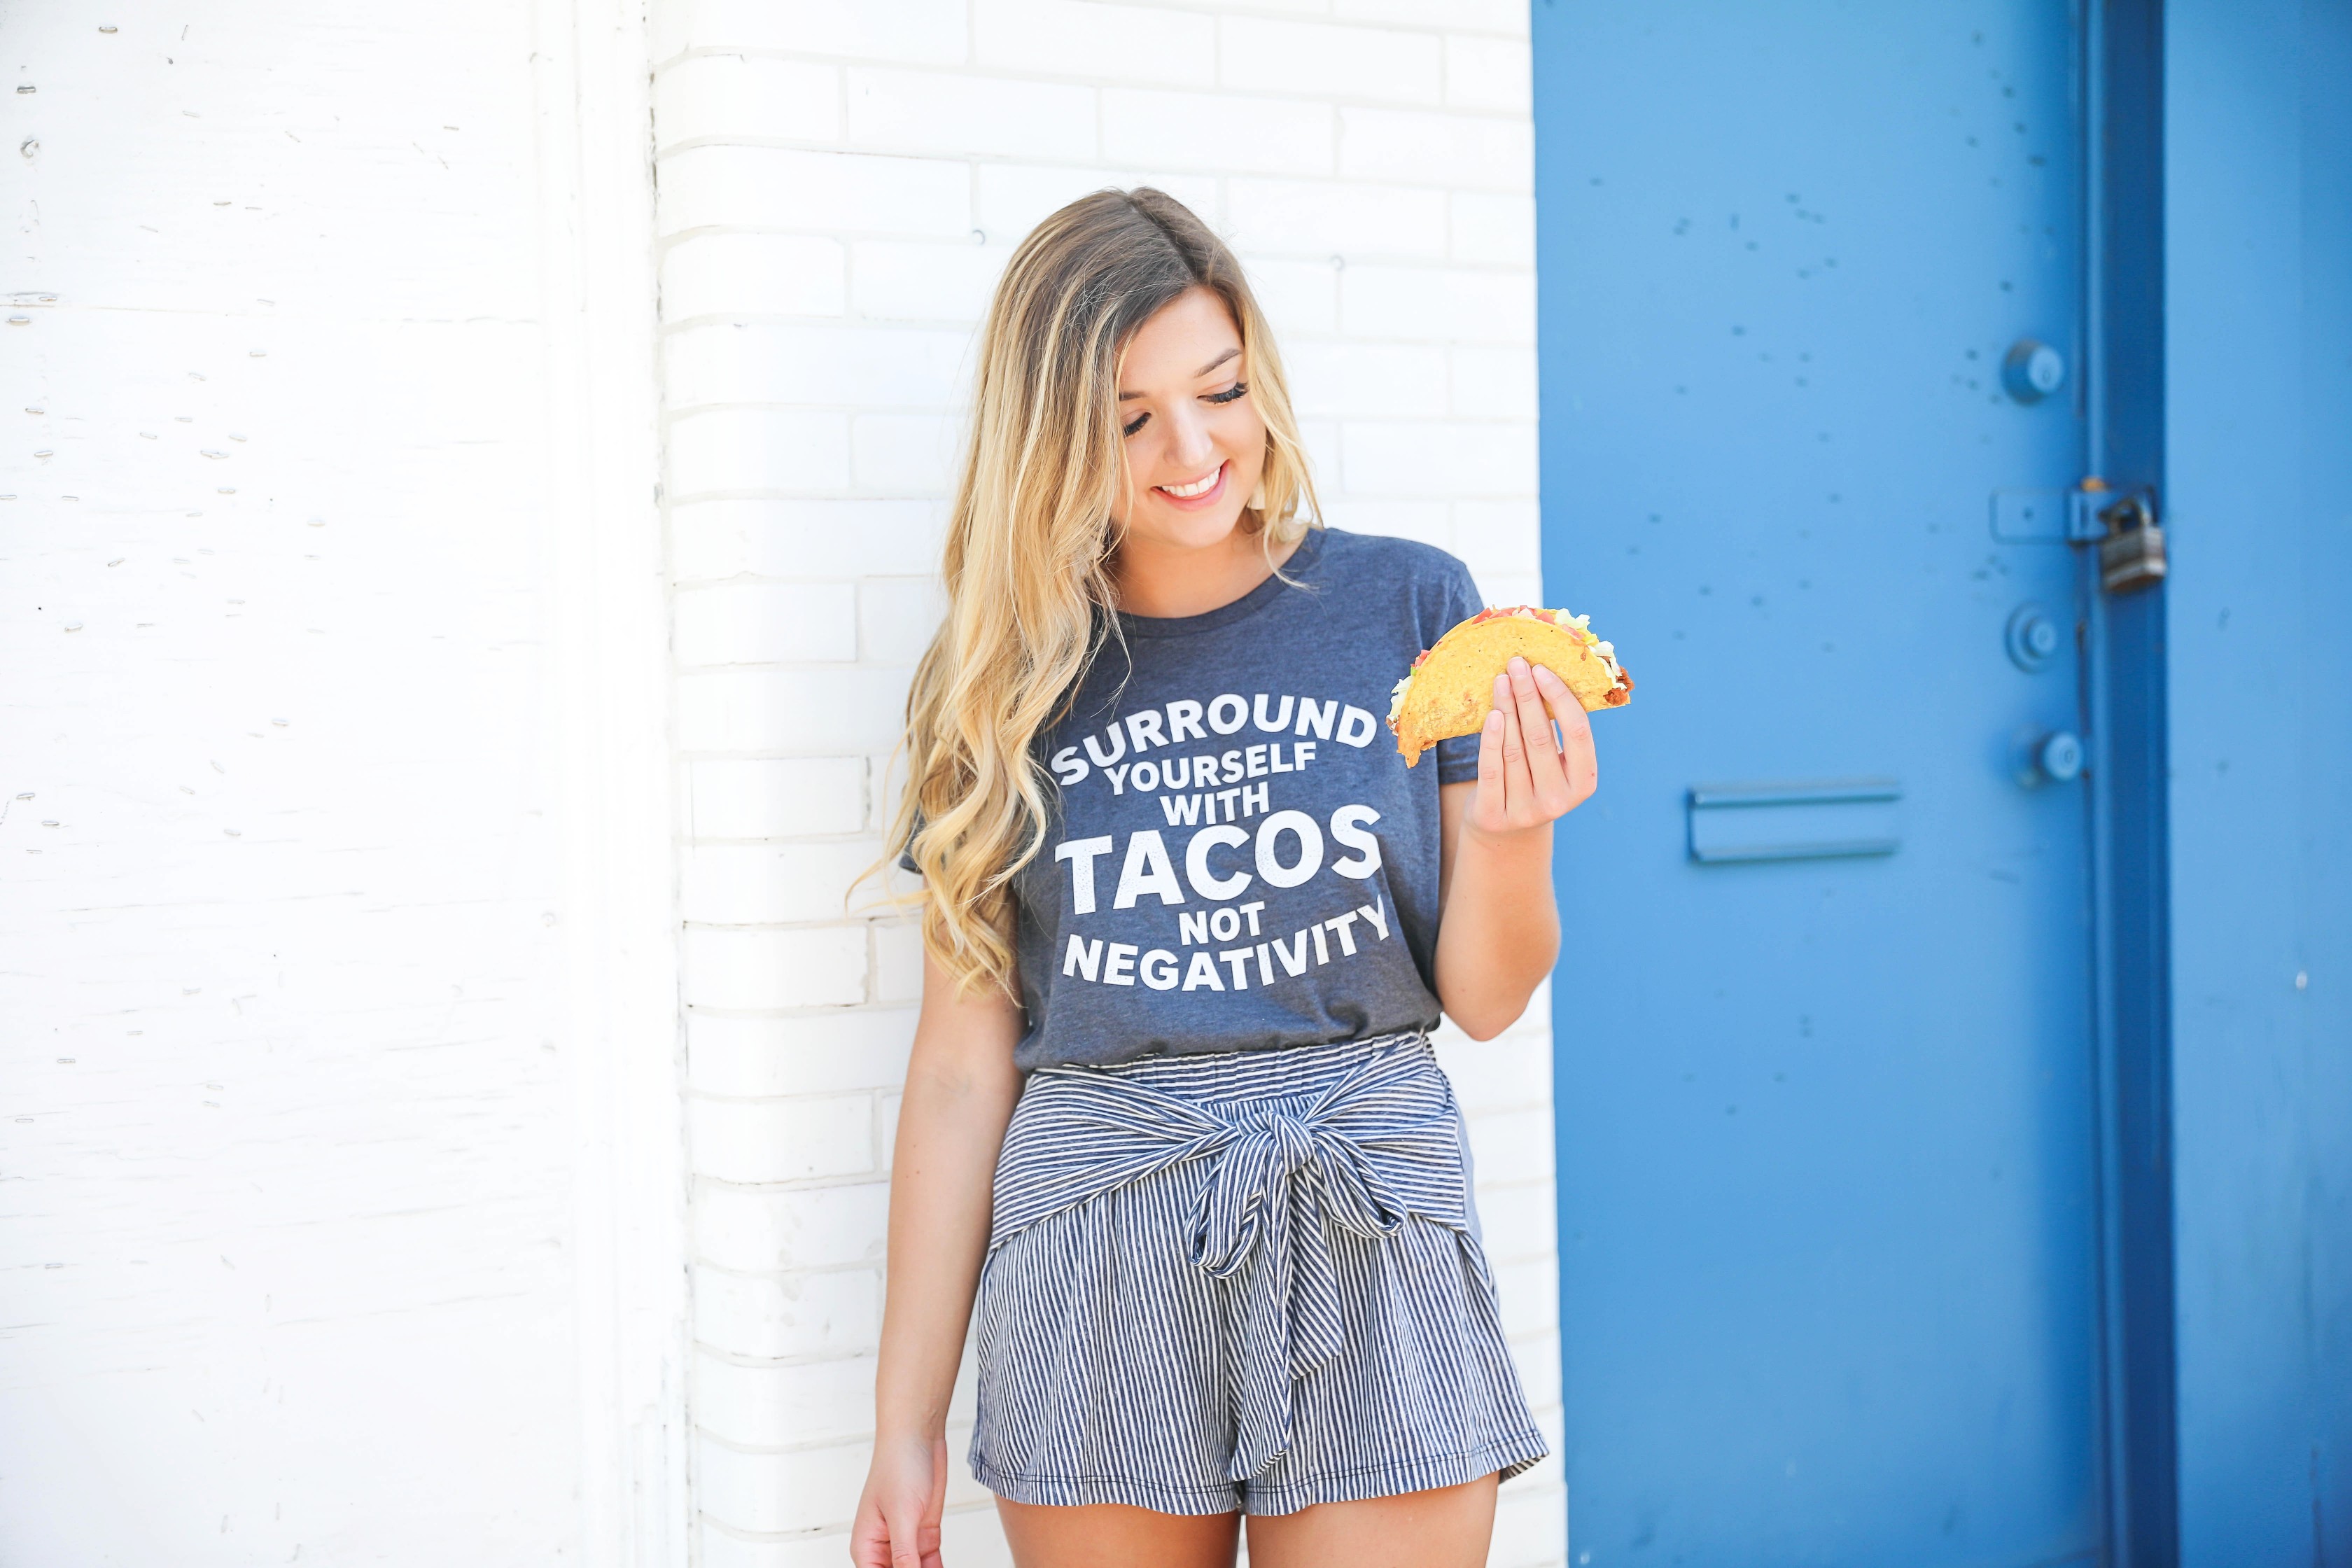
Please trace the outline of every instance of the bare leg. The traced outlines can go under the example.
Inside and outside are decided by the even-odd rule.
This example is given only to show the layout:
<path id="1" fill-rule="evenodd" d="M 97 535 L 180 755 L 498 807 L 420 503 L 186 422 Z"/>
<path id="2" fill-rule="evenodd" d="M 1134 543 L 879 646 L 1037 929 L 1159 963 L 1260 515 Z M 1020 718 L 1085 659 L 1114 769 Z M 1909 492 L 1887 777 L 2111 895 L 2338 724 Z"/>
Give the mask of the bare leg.
<path id="1" fill-rule="evenodd" d="M 1482 1568 L 1486 1561 L 1494 1521 L 1498 1481 L 1493 1474 L 1462 1485 L 1370 1500 L 1315 1505 L 1290 1515 L 1251 1517 L 1247 1526 L 1251 1568 Z"/>
<path id="2" fill-rule="evenodd" d="M 1193 1516 L 1168 1514 L 1126 1505 L 1047 1506 L 1017 1503 L 1000 1498 L 996 1505 L 1018 1568 L 1234 1568 L 1238 1535 L 1236 1514 Z"/>

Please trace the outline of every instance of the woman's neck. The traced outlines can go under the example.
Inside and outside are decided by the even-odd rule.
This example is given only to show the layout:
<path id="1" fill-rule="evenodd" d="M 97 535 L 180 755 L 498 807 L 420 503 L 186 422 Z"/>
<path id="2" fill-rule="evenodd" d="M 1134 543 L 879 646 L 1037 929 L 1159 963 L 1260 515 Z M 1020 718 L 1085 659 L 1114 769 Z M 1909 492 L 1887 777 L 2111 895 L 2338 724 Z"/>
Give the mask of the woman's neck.
<path id="1" fill-rule="evenodd" d="M 1235 528 L 1224 539 L 1206 547 L 1182 547 L 1132 535 L 1121 542 L 1109 565 L 1120 611 L 1150 618 L 1176 618 L 1203 614 L 1240 599 L 1260 584 L 1297 550 L 1298 539 L 1266 547 L 1262 534 Z"/>

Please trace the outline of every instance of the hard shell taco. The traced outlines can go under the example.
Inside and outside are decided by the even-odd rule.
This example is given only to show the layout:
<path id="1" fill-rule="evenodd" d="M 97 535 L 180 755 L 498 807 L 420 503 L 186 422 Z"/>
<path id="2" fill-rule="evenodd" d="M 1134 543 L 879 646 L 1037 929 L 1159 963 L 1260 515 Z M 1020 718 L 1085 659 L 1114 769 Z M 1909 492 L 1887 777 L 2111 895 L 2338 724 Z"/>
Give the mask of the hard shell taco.
<path id="1" fill-rule="evenodd" d="M 1416 659 L 1411 672 L 1394 687 L 1389 721 L 1408 766 L 1415 765 L 1422 752 L 1441 739 L 1479 732 L 1492 706 L 1492 681 L 1515 654 L 1554 671 L 1588 711 L 1626 705 L 1634 683 L 1615 658 L 1614 647 L 1589 631 L 1588 616 L 1528 605 L 1488 608 L 1455 626 Z"/>

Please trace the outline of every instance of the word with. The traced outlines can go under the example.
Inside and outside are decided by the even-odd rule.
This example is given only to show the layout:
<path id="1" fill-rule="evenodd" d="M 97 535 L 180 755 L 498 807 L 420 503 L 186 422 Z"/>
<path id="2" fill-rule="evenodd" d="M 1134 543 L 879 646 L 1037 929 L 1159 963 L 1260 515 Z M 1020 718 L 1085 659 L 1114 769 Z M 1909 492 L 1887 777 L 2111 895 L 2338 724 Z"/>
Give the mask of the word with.
<path id="1" fill-rule="evenodd" d="M 1210 731 L 1222 735 L 1235 733 L 1251 721 L 1264 732 L 1332 740 L 1361 750 L 1381 729 L 1379 721 L 1368 710 L 1333 700 L 1296 698 L 1297 721 L 1293 727 L 1294 698 L 1285 694 L 1274 714 L 1267 711 L 1268 695 L 1259 693 L 1252 705 L 1236 694 L 1222 694 L 1205 705 L 1191 699 L 1176 699 L 1160 707 L 1134 712 L 1097 735 L 1084 736 L 1084 757 L 1076 745 L 1061 748 L 1050 763 L 1063 787 L 1080 784 L 1097 766 L 1107 770 L 1127 755 L 1130 746 L 1137 754 L 1192 740 L 1206 741 Z"/>
<path id="2" fill-rule="evenodd" d="M 1234 784 L 1244 779 L 1300 771 L 1315 760 L 1315 742 L 1294 742 L 1290 748 L 1293 761 L 1285 764 L 1283 744 L 1258 744 L 1225 752 L 1220 755 L 1173 756 L 1163 760 L 1146 759 L 1103 768 L 1116 795 L 1130 785 L 1144 794 L 1160 788 L 1203 787 L 1219 783 Z M 1065 778 L 1066 784 L 1077 783 L 1076 778 Z"/>
<path id="3" fill-rule="evenodd" d="M 1159 801 L 1169 826 L 1194 826 L 1202 822 L 1213 823 L 1220 820 L 1220 807 L 1223 808 L 1222 820 L 1228 822 L 1263 813 L 1269 808 L 1269 784 L 1225 789 L 1213 794 L 1179 796 L 1160 795 Z"/>
<path id="4" fill-rule="evenodd" d="M 1342 957 L 1353 957 L 1360 951 L 1353 927 L 1361 918 L 1373 941 L 1387 941 L 1390 931 L 1383 900 L 1297 930 L 1288 940 L 1276 939 L 1217 952 L 1213 963 L 1208 950 L 1194 950 L 1180 973 L 1179 954 L 1165 949 L 1140 950 L 1138 945 L 1069 935 L 1062 975 L 1113 985 L 1134 985 L 1139 978 L 1144 986 L 1159 991 L 1202 989 L 1244 991 L 1251 988 L 1249 971 L 1254 958 L 1260 988 L 1304 974 L 1310 964 L 1307 953 L 1311 940 L 1314 966 L 1332 963 L 1332 939 L 1336 939 Z M 1230 988 L 1217 972 L 1218 961 L 1227 966 L 1232 981 Z"/>
<path id="5" fill-rule="evenodd" d="M 1262 819 L 1253 843 L 1256 877 L 1276 889 L 1300 886 L 1324 868 L 1325 840 L 1321 826 L 1305 812 L 1286 808 Z M 1115 910 L 1131 908 L 1146 894 L 1157 895 L 1165 905 L 1181 905 L 1187 899 L 1160 830 L 1146 828 L 1130 834 L 1111 906 Z M 1241 869 L 1220 874 L 1209 858 L 1216 850 L 1252 845 L 1252 835 L 1238 826 L 1221 825 L 1200 828 L 1187 842 L 1183 854 L 1185 880 L 1199 897 L 1215 903 L 1234 899 L 1253 884 L 1253 875 Z M 1329 862 L 1332 872 L 1359 880 L 1370 878 L 1381 864 L 1379 840 L 1364 828 L 1381 818 L 1371 806 L 1350 803 L 1335 809 L 1329 820 L 1331 838 L 1355 853 Z M 1071 913 L 1090 914 L 1097 908 L 1096 861 L 1115 849 L 1113 835 L 1063 841 L 1055 847 L 1054 858 L 1071 867 Z M 1297 839 L 1297 858 L 1285 865 L 1279 842 L 1286 833 Z"/>

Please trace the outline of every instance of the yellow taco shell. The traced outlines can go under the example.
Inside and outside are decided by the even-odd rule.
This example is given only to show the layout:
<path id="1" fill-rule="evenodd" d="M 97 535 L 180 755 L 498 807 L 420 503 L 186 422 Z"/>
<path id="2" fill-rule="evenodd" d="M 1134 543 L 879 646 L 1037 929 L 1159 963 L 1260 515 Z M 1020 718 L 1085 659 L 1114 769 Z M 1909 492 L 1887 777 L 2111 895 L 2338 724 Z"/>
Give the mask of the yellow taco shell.
<path id="1" fill-rule="evenodd" d="M 1554 670 L 1588 712 L 1629 703 L 1633 681 L 1614 658 L 1614 649 L 1588 630 L 1586 617 L 1534 606 L 1517 605 L 1486 610 L 1453 627 L 1421 657 L 1394 691 L 1390 722 L 1407 766 L 1416 765 L 1421 752 L 1442 739 L 1479 732 L 1492 706 L 1492 683 L 1514 654 Z"/>

